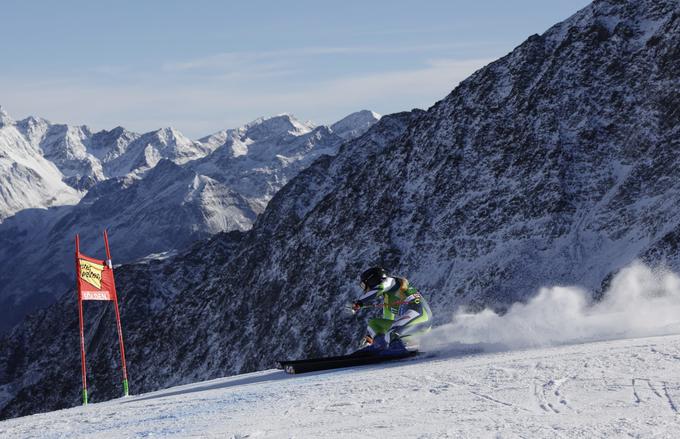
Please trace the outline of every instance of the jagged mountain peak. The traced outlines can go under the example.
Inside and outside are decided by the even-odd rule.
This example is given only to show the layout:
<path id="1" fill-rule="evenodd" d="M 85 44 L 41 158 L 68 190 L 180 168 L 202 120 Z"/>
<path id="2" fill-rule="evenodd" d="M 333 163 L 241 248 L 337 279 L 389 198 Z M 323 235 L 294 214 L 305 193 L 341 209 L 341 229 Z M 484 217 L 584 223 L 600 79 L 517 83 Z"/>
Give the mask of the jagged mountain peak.
<path id="1" fill-rule="evenodd" d="M 100 130 L 92 135 L 92 147 L 95 149 L 110 148 L 112 144 L 122 140 L 127 141 L 131 141 L 141 136 L 139 134 L 129 131 L 120 125 L 110 130 Z"/>
<path id="2" fill-rule="evenodd" d="M 44 135 L 48 130 L 51 124 L 48 120 L 38 117 L 30 116 L 15 123 L 18 131 L 25 136 L 26 140 L 35 147 L 37 148 Z"/>
<path id="3" fill-rule="evenodd" d="M 345 117 L 339 121 L 331 125 L 332 131 L 337 135 L 345 139 L 356 137 L 366 131 L 382 117 L 379 114 L 369 110 L 361 110 Z"/>
<path id="4" fill-rule="evenodd" d="M 31 115 L 17 122 L 17 124 L 19 124 L 27 126 L 46 125 L 50 125 L 51 124 L 48 120 L 43 118 Z"/>
<path id="5" fill-rule="evenodd" d="M 317 126 L 311 121 L 302 122 L 294 116 L 288 113 L 284 113 L 271 117 L 261 117 L 236 129 L 222 130 L 200 139 L 200 142 L 215 149 L 215 154 L 225 159 L 229 159 L 244 156 L 261 156 L 269 158 L 278 154 L 288 155 L 297 151 L 301 148 L 305 149 L 311 146 L 307 140 L 315 139 L 313 143 L 323 138 L 331 138 L 346 140 L 361 135 L 381 117 L 376 113 L 365 109 L 347 116 L 335 124 L 333 128 L 323 125 Z"/>
<path id="6" fill-rule="evenodd" d="M 239 134 L 244 138 L 248 138 L 254 141 L 261 141 L 268 138 L 290 135 L 297 136 L 305 134 L 314 129 L 314 125 L 310 122 L 302 122 L 293 116 L 287 113 L 283 113 L 272 117 L 261 117 L 247 124 L 238 130 Z"/>
<path id="7" fill-rule="evenodd" d="M 185 136 L 178 130 L 173 127 L 164 127 L 147 133 L 143 135 L 143 137 L 152 138 L 156 139 L 165 145 L 176 143 L 189 143 L 192 141 Z"/>
<path id="8" fill-rule="evenodd" d="M 2 105 L 0 105 L 0 127 L 7 125 L 11 125 L 15 123 L 14 119 L 7 113 Z"/>
<path id="9" fill-rule="evenodd" d="M 123 155 L 117 158 L 117 173 L 136 172 L 144 172 L 151 167 L 155 166 L 162 158 L 167 158 L 179 163 L 185 163 L 189 161 L 204 157 L 214 149 L 211 145 L 192 140 L 185 136 L 177 129 L 170 127 L 165 127 L 142 135 L 131 142 Z"/>

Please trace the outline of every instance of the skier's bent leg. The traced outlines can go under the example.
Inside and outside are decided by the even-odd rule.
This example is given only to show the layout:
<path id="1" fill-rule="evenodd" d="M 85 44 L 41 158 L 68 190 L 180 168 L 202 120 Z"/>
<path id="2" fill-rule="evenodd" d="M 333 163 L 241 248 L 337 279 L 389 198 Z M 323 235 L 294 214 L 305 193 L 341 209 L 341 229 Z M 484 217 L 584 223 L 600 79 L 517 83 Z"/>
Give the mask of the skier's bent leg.
<path id="1" fill-rule="evenodd" d="M 425 304 L 414 309 L 409 309 L 394 321 L 392 327 L 386 336 L 393 340 L 398 339 L 402 341 L 405 346 L 412 346 L 416 344 L 414 339 L 430 330 L 432 325 L 430 318 L 431 312 L 428 305 Z"/>
<path id="2" fill-rule="evenodd" d="M 385 338 L 385 334 L 389 331 L 394 321 L 388 319 L 378 318 L 373 318 L 368 321 L 368 329 L 367 327 L 368 336 L 371 338 L 372 342 L 371 344 L 375 344 L 375 347 L 387 347 L 388 342 Z"/>

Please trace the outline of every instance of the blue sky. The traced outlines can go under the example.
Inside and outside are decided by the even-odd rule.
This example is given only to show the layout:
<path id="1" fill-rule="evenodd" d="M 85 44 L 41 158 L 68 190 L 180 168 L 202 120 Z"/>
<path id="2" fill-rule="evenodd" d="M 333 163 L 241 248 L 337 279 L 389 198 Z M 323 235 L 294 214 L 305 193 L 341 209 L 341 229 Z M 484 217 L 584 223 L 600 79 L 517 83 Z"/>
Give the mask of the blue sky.
<path id="1" fill-rule="evenodd" d="M 139 133 L 171 125 L 193 138 L 240 125 L 258 117 L 288 112 L 317 123 L 329 123 L 364 107 L 383 114 L 429 106 L 449 93 L 459 81 L 490 61 L 508 53 L 533 33 L 540 33 L 590 3 L 586 0 L 370 1 L 209 1 L 205 0 L 181 1 L 32 1 L 4 0 L 0 8 L 0 104 L 16 119 L 32 114 L 57 122 L 88 125 L 96 129 L 110 129 L 120 124 Z"/>

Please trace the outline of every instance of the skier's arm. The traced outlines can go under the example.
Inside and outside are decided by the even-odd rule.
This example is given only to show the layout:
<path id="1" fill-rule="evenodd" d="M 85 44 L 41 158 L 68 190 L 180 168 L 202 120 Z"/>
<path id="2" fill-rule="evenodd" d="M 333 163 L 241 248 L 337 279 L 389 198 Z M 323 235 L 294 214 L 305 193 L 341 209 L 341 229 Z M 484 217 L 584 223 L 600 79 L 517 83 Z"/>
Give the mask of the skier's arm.
<path id="1" fill-rule="evenodd" d="M 362 302 L 375 296 L 379 294 L 380 290 L 376 288 L 366 292 L 355 301 L 355 303 L 358 302 Z"/>
<path id="2" fill-rule="evenodd" d="M 366 292 L 360 297 L 351 304 L 352 313 L 356 313 L 362 308 L 363 308 L 366 301 L 376 298 L 379 292 L 377 288 Z"/>

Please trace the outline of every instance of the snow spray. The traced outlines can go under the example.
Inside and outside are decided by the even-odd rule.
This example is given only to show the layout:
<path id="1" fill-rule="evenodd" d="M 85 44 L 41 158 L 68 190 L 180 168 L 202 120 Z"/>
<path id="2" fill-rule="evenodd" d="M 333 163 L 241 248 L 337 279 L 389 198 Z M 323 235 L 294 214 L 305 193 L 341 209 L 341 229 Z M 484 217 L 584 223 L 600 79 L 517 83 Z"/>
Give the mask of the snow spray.
<path id="1" fill-rule="evenodd" d="M 469 313 L 463 310 L 455 313 L 451 322 L 435 328 L 420 341 L 424 350 L 448 350 L 473 345 L 487 351 L 551 346 L 579 342 L 673 334 L 680 334 L 680 277 L 669 271 L 653 270 L 641 263 L 637 262 L 617 273 L 599 303 L 592 301 L 591 296 L 586 290 L 576 287 L 557 286 L 540 289 L 537 295 L 526 303 L 516 303 L 502 316 L 489 309 L 476 313 Z"/>

